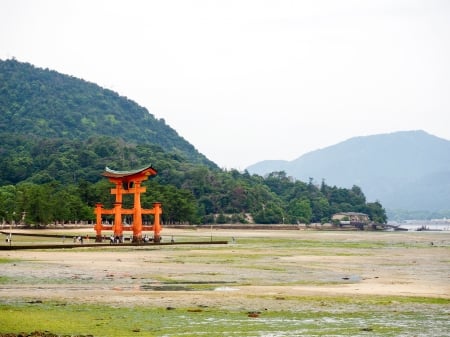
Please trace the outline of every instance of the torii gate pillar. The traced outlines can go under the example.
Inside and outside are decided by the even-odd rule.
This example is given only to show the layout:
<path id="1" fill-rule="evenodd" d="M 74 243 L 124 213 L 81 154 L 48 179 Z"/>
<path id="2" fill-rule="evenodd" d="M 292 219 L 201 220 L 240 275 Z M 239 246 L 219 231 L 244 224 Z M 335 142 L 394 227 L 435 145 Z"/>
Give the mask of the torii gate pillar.
<path id="1" fill-rule="evenodd" d="M 96 231 L 96 241 L 101 243 L 102 239 L 101 230 L 112 230 L 115 237 L 122 239 L 124 230 L 131 230 L 133 233 L 133 242 L 142 242 L 142 230 L 152 230 L 154 233 L 153 239 L 155 243 L 160 241 L 160 232 L 162 228 L 160 221 L 160 216 L 162 213 L 161 203 L 153 203 L 153 209 L 142 209 L 141 204 L 140 194 L 146 192 L 146 188 L 141 186 L 142 182 L 148 179 L 149 177 L 157 174 L 156 170 L 150 166 L 144 168 L 132 171 L 118 171 L 112 170 L 107 167 L 102 175 L 108 178 L 110 182 L 115 183 L 115 188 L 111 189 L 111 194 L 115 194 L 116 197 L 113 209 L 103 209 L 103 204 L 96 204 L 95 212 L 96 216 L 96 224 L 94 228 Z M 125 194 L 134 194 L 134 204 L 132 209 L 124 209 L 122 206 L 122 196 Z M 143 214 L 154 214 L 154 221 L 152 226 L 143 226 L 142 219 Z M 114 215 L 114 222 L 112 226 L 106 226 L 102 224 L 102 215 Z M 133 221 L 131 226 L 124 225 L 122 219 L 122 215 L 132 215 Z"/>

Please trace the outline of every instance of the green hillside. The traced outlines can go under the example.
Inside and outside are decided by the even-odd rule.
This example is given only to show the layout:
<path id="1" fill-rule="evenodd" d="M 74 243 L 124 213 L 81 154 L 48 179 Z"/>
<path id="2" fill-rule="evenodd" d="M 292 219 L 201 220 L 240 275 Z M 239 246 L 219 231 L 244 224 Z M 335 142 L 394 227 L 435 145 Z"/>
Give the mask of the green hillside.
<path id="1" fill-rule="evenodd" d="M 151 165 L 158 171 L 158 175 L 146 182 L 148 192 L 141 198 L 143 206 L 149 208 L 154 201 L 162 202 L 164 211 L 162 217 L 164 223 L 245 223 L 252 220 L 260 224 L 328 222 L 332 214 L 342 211 L 365 212 L 376 222 L 386 222 L 386 215 L 380 203 L 367 203 L 363 192 L 356 185 L 349 189 L 290 180 L 282 171 L 263 177 L 243 172 L 221 170 L 161 120 L 157 120 L 145 109 L 128 99 L 91 83 L 13 60 L 0 62 L 0 221 L 45 224 L 65 221 L 94 220 L 93 207 L 98 201 L 111 208 L 114 197 L 110 195 L 111 184 L 100 175 L 106 166 L 118 170 L 134 169 Z M 124 206 L 128 207 L 132 200 L 124 199 Z"/>
<path id="2" fill-rule="evenodd" d="M 188 142 L 162 120 L 158 120 L 144 108 L 132 101 L 110 90 L 102 88 L 95 84 L 46 69 L 37 68 L 29 64 L 12 60 L 0 61 L 0 133 L 11 132 L 17 135 L 31 136 L 45 138 L 62 138 L 72 140 L 82 140 L 90 137 L 103 135 L 121 139 L 127 143 L 160 145 L 165 151 L 183 155 L 189 161 L 215 167 L 215 164 L 202 155 Z"/>

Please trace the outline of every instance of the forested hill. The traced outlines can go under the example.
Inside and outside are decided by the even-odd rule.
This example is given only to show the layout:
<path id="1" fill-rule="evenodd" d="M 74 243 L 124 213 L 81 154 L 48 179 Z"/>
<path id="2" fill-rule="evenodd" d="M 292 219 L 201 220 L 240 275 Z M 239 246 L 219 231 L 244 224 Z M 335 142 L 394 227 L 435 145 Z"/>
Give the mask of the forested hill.
<path id="1" fill-rule="evenodd" d="M 294 181 L 281 172 L 276 172 L 264 177 L 234 170 L 228 171 L 221 170 L 161 120 L 157 120 L 145 109 L 128 99 L 94 84 L 49 70 L 39 69 L 29 64 L 9 60 L 0 62 L 0 222 L 23 221 L 28 224 L 38 224 L 95 219 L 93 208 L 98 201 L 111 209 L 115 198 L 110 194 L 111 183 L 100 176 L 106 166 L 118 170 L 137 169 L 151 164 L 159 174 L 145 182 L 148 191 L 142 197 L 142 206 L 148 208 L 157 200 L 163 203 L 162 223 L 245 223 L 253 221 L 260 224 L 327 222 L 339 211 L 367 213 L 373 222 L 386 223 L 386 213 L 379 202 L 367 202 L 362 190 L 354 185 L 351 189 Z M 132 206 L 131 196 L 123 199 L 125 209 Z"/>
<path id="2" fill-rule="evenodd" d="M 0 60 L 0 134 L 9 133 L 31 137 L 46 138 L 63 138 L 67 140 L 85 140 L 93 136 L 103 135 L 121 139 L 126 143 L 158 145 L 169 153 L 175 153 L 184 157 L 190 162 L 204 164 L 211 167 L 217 166 L 201 154 L 188 142 L 178 135 L 176 131 L 166 124 L 163 119 L 156 119 L 148 110 L 108 89 L 104 89 L 95 84 L 50 70 L 37 68 L 30 64 L 19 62 L 15 60 Z"/>

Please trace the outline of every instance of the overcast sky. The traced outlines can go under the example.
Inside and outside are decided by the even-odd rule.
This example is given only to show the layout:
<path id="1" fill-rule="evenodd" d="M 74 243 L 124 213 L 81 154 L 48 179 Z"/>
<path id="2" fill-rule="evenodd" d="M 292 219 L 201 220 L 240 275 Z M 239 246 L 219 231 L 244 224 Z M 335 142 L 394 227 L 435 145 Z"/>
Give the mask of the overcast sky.
<path id="1" fill-rule="evenodd" d="M 242 169 L 261 160 L 272 159 L 292 160 L 307 152 L 335 144 L 352 137 L 397 131 L 422 129 L 434 135 L 450 140 L 450 0 L 225 0 L 221 1 L 205 0 L 0 0 L 0 59 L 12 58 L 87 80 L 113 90 L 145 107 L 157 118 L 161 118 L 201 152 L 221 167 Z"/>

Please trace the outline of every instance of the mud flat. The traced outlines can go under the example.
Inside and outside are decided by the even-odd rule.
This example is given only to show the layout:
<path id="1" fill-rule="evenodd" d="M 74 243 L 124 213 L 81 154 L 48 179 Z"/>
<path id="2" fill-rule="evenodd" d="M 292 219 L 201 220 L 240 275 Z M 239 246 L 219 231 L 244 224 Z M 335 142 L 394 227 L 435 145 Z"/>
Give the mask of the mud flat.
<path id="1" fill-rule="evenodd" d="M 42 306 L 40 310 L 55 316 L 54 306 L 58 305 L 59 312 L 66 310 L 71 306 L 90 308 L 100 305 L 104 308 L 148 310 L 159 317 L 160 330 L 132 327 L 126 320 L 122 325 L 130 331 L 136 330 L 133 335 L 163 336 L 178 336 L 179 330 L 171 330 L 162 323 L 169 315 L 181 324 L 187 315 L 197 315 L 189 321 L 201 320 L 190 336 L 200 335 L 202 331 L 208 335 L 265 336 L 293 336 L 302 329 L 306 329 L 302 335 L 325 335 L 416 336 L 421 335 L 448 336 L 450 304 L 450 232 L 345 232 L 269 230 L 225 230 L 213 229 L 163 229 L 163 240 L 179 242 L 187 241 L 222 240 L 229 243 L 221 245 L 192 245 L 83 247 L 69 249 L 0 251 L 0 304 L 7 310 L 19 310 L 24 317 L 38 306 Z M 0 315 L 0 326 L 18 331 L 20 322 L 3 322 Z M 66 232 L 68 238 L 79 234 L 93 236 L 94 232 L 73 230 Z M 208 330 L 207 321 L 215 319 L 224 323 L 216 324 L 217 330 Z M 13 238 L 13 244 L 26 243 L 29 237 Z M 60 244 L 60 239 L 43 238 L 40 242 Z M 236 326 L 226 333 L 217 327 L 221 325 Z M 327 327 L 336 326 L 334 330 L 326 331 Z M 7 244 L 2 236 L 2 245 Z M 186 331 L 187 320 L 182 330 Z"/>

